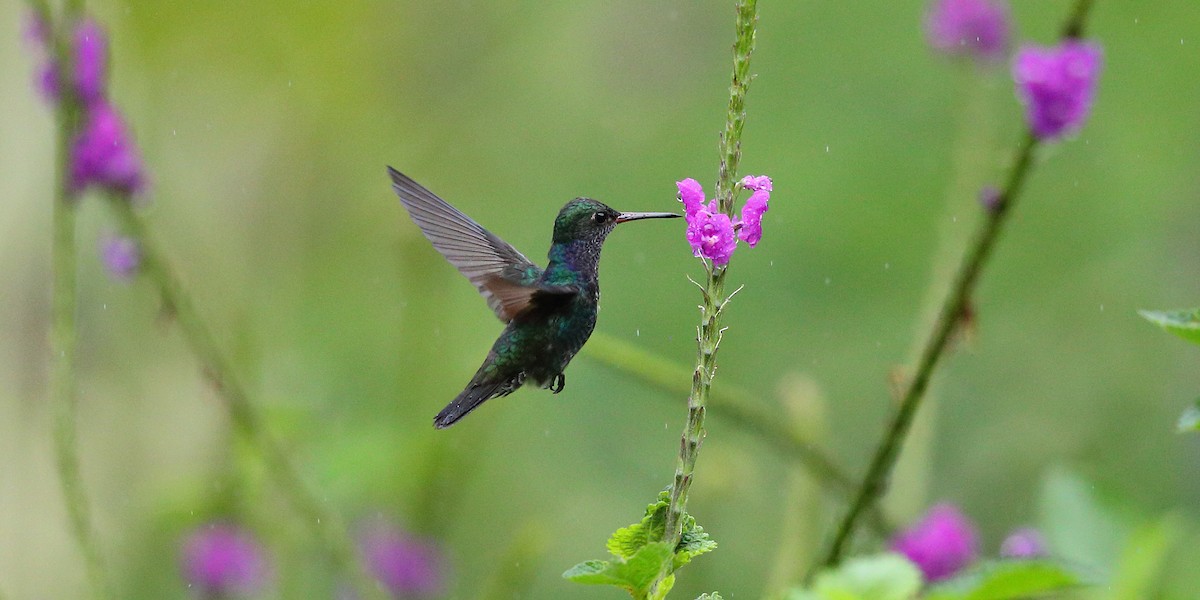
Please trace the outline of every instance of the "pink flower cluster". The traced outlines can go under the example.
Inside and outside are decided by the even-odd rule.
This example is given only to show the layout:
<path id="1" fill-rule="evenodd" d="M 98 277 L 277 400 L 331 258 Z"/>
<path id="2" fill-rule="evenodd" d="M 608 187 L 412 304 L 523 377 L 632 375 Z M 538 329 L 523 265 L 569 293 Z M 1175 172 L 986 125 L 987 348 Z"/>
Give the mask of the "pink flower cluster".
<path id="1" fill-rule="evenodd" d="M 772 180 L 766 176 L 747 176 L 740 181 L 741 187 L 752 192 L 742 209 L 740 219 L 735 221 L 729 216 L 719 211 L 716 198 L 706 203 L 702 187 L 696 180 L 689 178 L 677 182 L 678 198 L 684 205 L 687 224 L 687 239 L 693 250 L 695 256 L 711 260 L 716 267 L 726 266 L 740 239 L 753 248 L 762 238 L 762 216 L 768 209 L 768 203 L 772 189 Z"/>
<path id="2" fill-rule="evenodd" d="M 964 56 L 993 61 L 1003 60 L 1008 50 L 1009 42 L 1010 19 L 1007 5 L 993 0 L 937 0 L 930 8 L 926 20 L 927 39 L 934 48 L 947 54 Z"/>
<path id="3" fill-rule="evenodd" d="M 104 32 L 94 20 L 86 17 L 76 25 L 71 36 L 72 72 L 65 78 L 53 52 L 48 24 L 40 17 L 35 15 L 29 26 L 27 36 L 43 54 L 43 62 L 36 77 L 35 86 L 49 102 L 61 102 L 65 83 L 70 85 L 69 91 L 82 107 L 82 125 L 71 146 L 70 187 L 76 194 L 93 184 L 128 196 L 141 192 L 145 186 L 145 176 L 141 158 L 124 121 L 107 97 L 107 39 Z"/>
<path id="4" fill-rule="evenodd" d="M 1052 140 L 1077 131 L 1083 124 L 1089 115 L 1101 66 L 1101 50 L 1097 44 L 1070 40 L 1055 47 L 1045 48 L 1034 46 L 1026 46 L 1020 49 L 1014 61 L 1013 74 L 1019 96 L 1026 107 L 1027 119 L 1032 130 L 1039 139 Z"/>
<path id="5" fill-rule="evenodd" d="M 932 507 L 922 519 L 896 535 L 891 541 L 890 548 L 893 552 L 903 555 L 920 569 L 926 581 L 932 583 L 948 579 L 960 573 L 978 560 L 979 535 L 973 522 L 954 505 L 947 503 L 942 503 Z M 1048 554 L 1046 545 L 1039 532 L 1027 527 L 1016 530 L 1005 539 L 1000 548 L 1000 556 L 1005 559 L 1024 560 L 1039 558 Z"/>

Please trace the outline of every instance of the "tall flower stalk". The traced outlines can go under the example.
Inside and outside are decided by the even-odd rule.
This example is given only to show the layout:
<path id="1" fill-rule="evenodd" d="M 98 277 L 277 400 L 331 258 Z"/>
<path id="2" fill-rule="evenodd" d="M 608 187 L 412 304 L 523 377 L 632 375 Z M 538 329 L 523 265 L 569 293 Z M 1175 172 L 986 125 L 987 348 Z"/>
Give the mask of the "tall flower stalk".
<path id="1" fill-rule="evenodd" d="M 683 520 L 698 453 L 705 436 L 704 422 L 710 389 L 716 372 L 716 355 L 722 335 L 721 314 L 733 295 L 725 295 L 725 280 L 728 266 L 707 263 L 707 280 L 701 287 L 702 299 L 696 363 L 689 396 L 687 421 L 683 431 L 668 507 L 664 541 L 673 546 L 679 543 L 683 525 Z M 730 218 L 734 216 L 734 190 L 741 151 L 740 142 L 745 119 L 745 97 L 751 80 L 749 65 L 755 42 L 757 18 L 756 0 L 743 0 L 736 5 L 736 41 L 734 47 L 734 63 L 726 123 L 721 137 L 719 174 L 716 185 L 716 200 L 719 211 Z"/>
<path id="2" fill-rule="evenodd" d="M 1002 189 L 985 195 L 985 216 L 954 277 L 950 290 L 942 303 L 937 319 L 920 355 L 914 374 L 903 387 L 899 406 L 877 448 L 867 473 L 850 508 L 838 526 L 835 536 L 821 563 L 828 567 L 836 565 L 841 561 L 849 541 L 859 524 L 862 516 L 876 504 L 887 488 L 887 483 L 931 379 L 934 370 L 969 310 L 971 295 L 1028 177 L 1034 153 L 1042 142 L 1052 140 L 1069 128 L 1060 127 L 1048 132 L 1038 122 L 1035 116 L 1017 151 L 1017 157 Z M 1064 39 L 1069 41 L 1081 37 L 1091 0 L 1079 0 L 1061 34 Z M 1086 115 L 1084 111 L 1076 115 L 1077 127 Z"/>
<path id="3" fill-rule="evenodd" d="M 82 478 L 77 437 L 78 392 L 76 381 L 77 354 L 76 191 L 71 183 L 72 145 L 79 129 L 82 113 L 78 95 L 71 85 L 60 85 L 60 97 L 55 110 L 57 136 L 55 170 L 55 195 L 52 211 L 52 303 L 50 332 L 51 354 L 51 394 L 54 416 L 53 436 L 58 474 L 69 519 L 71 533 L 82 555 L 92 596 L 98 598 L 114 598 L 105 570 L 102 553 L 94 533 L 88 499 Z M 71 37 L 82 11 L 81 2 L 67 2 L 58 21 L 52 19 L 47 5 L 37 2 L 31 6 L 50 47 L 53 62 L 60 66 L 58 73 L 72 73 L 76 63 Z"/>

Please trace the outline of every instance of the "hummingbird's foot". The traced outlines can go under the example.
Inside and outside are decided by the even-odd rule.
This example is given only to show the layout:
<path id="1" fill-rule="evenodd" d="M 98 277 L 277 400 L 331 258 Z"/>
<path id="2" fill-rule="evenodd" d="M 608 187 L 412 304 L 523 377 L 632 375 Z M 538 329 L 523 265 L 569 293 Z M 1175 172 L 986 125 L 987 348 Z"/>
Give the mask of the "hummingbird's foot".
<path id="1" fill-rule="evenodd" d="M 565 375 L 562 373 L 558 373 L 553 379 L 548 388 L 555 394 L 559 393 L 563 389 L 565 385 Z"/>

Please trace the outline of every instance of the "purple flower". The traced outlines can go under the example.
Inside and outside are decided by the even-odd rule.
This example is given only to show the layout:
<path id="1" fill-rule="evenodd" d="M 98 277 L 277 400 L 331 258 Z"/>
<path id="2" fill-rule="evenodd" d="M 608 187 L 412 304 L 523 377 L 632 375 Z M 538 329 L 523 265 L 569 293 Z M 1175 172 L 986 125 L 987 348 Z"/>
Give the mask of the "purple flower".
<path id="1" fill-rule="evenodd" d="M 743 187 L 753 191 L 743 207 L 741 214 L 741 227 L 738 233 L 739 238 L 744 241 L 752 248 L 760 241 L 762 234 L 761 221 L 763 213 L 767 212 L 770 193 L 774 187 L 770 178 L 766 176 L 746 176 L 741 182 Z"/>
<path id="2" fill-rule="evenodd" d="M 773 190 L 773 183 L 769 176 L 751 176 L 747 175 L 740 181 L 743 188 L 755 191 L 759 191 L 761 190 L 769 192 Z"/>
<path id="3" fill-rule="evenodd" d="M 48 102 L 56 102 L 60 94 L 60 87 L 57 67 L 51 56 L 50 37 L 49 26 L 41 12 L 30 12 L 24 31 L 24 39 L 39 58 L 39 64 L 35 71 L 34 86 L 41 97 Z"/>
<path id="4" fill-rule="evenodd" d="M 928 582 L 935 582 L 948 578 L 973 562 L 977 552 L 977 535 L 973 525 L 955 506 L 948 504 L 939 504 L 930 509 L 922 520 L 896 536 L 891 543 L 891 549 L 905 556 L 920 568 Z"/>
<path id="5" fill-rule="evenodd" d="M 1014 60 L 1013 75 L 1021 101 L 1026 105 L 1026 113 L 1030 128 L 1039 139 L 1050 140 L 1078 130 L 1089 115 L 1101 66 L 1101 51 L 1098 45 L 1070 39 L 1056 47 L 1048 48 L 1025 46 L 1020 49 Z"/>
<path id="6" fill-rule="evenodd" d="M 719 212 L 711 212 L 706 209 L 702 209 L 688 217 L 687 238 L 689 243 L 693 248 L 695 256 L 710 259 L 715 266 L 723 266 L 728 263 L 733 252 L 736 248 L 737 238 L 733 224 L 729 216 Z"/>
<path id="7" fill-rule="evenodd" d="M 79 192 L 89 185 L 94 184 L 125 194 L 136 194 L 143 190 L 145 183 L 141 159 L 124 123 L 114 107 L 102 100 L 91 105 L 86 112 L 84 125 L 72 144 L 71 153 L 70 184 L 73 190 Z"/>
<path id="8" fill-rule="evenodd" d="M 81 102 L 87 105 L 103 101 L 106 81 L 107 40 L 104 32 L 92 18 L 85 18 L 77 26 L 74 32 L 74 75 L 72 83 Z"/>
<path id="9" fill-rule="evenodd" d="M 705 198 L 702 186 L 694 179 L 688 178 L 677 182 L 678 194 L 679 200 L 684 204 L 686 216 L 690 217 L 700 210 L 705 208 Z"/>
<path id="10" fill-rule="evenodd" d="M 1009 13 L 1005 4 L 988 0 L 936 0 L 927 14 L 926 21 L 927 40 L 935 49 L 949 54 L 969 56 L 980 59 L 998 61 L 1003 59 L 1009 47 Z"/>
<path id="11" fill-rule="evenodd" d="M 432 543 L 414 538 L 386 521 L 379 520 L 372 522 L 360 539 L 360 544 L 371 572 L 396 597 L 431 596 L 439 594 L 443 586 L 443 561 L 439 551 Z"/>
<path id="12" fill-rule="evenodd" d="M 183 546 L 181 564 L 183 575 L 189 585 L 199 589 L 202 596 L 225 596 L 252 593 L 262 587 L 267 577 L 267 570 L 263 550 L 249 532 L 230 523 L 214 522 L 199 527 L 190 534 Z"/>
<path id="13" fill-rule="evenodd" d="M 686 235 L 695 256 L 711 260 L 716 267 L 725 266 L 736 248 L 739 237 L 753 248 L 760 240 L 762 235 L 761 222 L 762 214 L 766 212 L 772 184 L 768 176 L 746 176 L 741 182 L 742 187 L 754 191 L 743 207 L 740 220 L 735 221 L 718 209 L 716 198 L 706 204 L 703 189 L 696 180 L 689 178 L 677 182 L 678 198 L 684 205 L 688 225 Z"/>
<path id="14" fill-rule="evenodd" d="M 1042 536 L 1037 530 L 1028 527 L 1015 530 L 1002 542 L 1000 549 L 1000 555 L 1006 558 L 1027 559 L 1041 557 L 1047 554 L 1045 543 Z"/>
<path id="15" fill-rule="evenodd" d="M 107 271 L 115 279 L 122 281 L 128 281 L 135 275 L 140 265 L 141 259 L 140 248 L 136 240 L 128 237 L 111 235 L 104 238 L 101 243 L 100 251 L 102 260 Z"/>

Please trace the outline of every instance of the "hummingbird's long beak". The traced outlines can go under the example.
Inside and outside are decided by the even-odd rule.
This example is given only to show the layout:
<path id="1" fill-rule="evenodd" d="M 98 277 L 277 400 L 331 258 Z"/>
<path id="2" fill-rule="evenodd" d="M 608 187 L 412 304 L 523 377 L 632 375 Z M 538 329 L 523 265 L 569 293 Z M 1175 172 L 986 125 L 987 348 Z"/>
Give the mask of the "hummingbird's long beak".
<path id="1" fill-rule="evenodd" d="M 659 212 L 624 212 L 619 214 L 615 220 L 616 224 L 635 220 L 657 218 L 677 218 L 683 216 L 675 213 Z"/>

